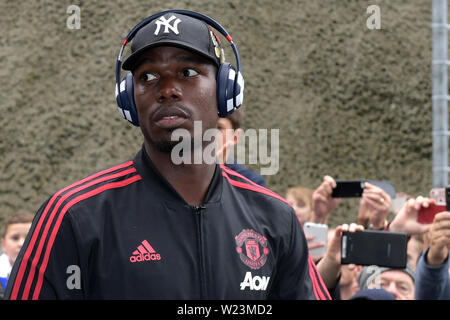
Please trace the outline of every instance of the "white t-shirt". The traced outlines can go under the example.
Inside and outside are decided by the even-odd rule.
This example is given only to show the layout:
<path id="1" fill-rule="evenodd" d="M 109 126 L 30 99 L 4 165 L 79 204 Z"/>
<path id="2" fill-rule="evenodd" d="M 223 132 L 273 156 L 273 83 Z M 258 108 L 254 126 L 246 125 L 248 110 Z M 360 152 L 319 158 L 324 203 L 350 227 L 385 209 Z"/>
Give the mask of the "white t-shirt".
<path id="1" fill-rule="evenodd" d="M 12 266 L 10 263 L 9 258 L 6 254 L 7 253 L 4 253 L 0 255 L 0 278 L 9 278 L 9 276 L 11 272 Z"/>

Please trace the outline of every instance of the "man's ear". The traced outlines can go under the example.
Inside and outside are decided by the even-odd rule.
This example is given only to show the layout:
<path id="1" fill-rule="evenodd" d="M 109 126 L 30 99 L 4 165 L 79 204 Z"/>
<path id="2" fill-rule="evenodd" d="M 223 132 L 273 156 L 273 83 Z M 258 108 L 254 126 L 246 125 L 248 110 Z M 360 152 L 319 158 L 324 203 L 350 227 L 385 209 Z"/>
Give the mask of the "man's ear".
<path id="1" fill-rule="evenodd" d="M 233 140 L 234 144 L 237 144 L 243 133 L 243 130 L 240 128 L 238 128 L 238 129 L 234 131 Z"/>

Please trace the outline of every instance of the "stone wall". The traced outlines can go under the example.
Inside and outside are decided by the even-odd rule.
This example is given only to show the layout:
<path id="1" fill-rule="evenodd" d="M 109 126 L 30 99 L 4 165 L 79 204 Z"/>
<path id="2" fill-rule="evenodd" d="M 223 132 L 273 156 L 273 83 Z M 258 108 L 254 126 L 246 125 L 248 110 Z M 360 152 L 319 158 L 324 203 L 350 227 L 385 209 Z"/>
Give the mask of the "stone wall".
<path id="1" fill-rule="evenodd" d="M 55 191 L 96 171 L 132 157 L 143 142 L 140 131 L 123 120 L 117 111 L 114 95 L 115 75 L 115 62 L 122 39 L 135 24 L 148 15 L 168 8 L 181 8 L 199 11 L 216 19 L 230 32 L 239 49 L 246 81 L 245 104 L 245 128 L 280 129 L 279 174 L 266 177 L 269 187 L 282 195 L 288 187 L 301 185 L 317 188 L 325 174 L 342 179 L 364 179 L 392 180 L 398 190 L 414 195 L 427 194 L 431 186 L 431 5 L 429 1 L 417 0 L 404 1 L 310 0 L 212 1 L 208 0 L 122 1 L 4 1 L 0 3 L 1 20 L 0 53 L 0 112 L 0 155 L 0 222 L 21 208 L 34 211 Z M 343 200 L 328 222 L 333 225 L 355 220 L 358 200 Z M 381 9 L 381 30 L 368 30 L 366 7 L 376 3 Z M 67 26 L 67 6 L 77 4 L 81 10 L 81 29 L 70 30 Z M 262 165 L 251 165 L 257 172 Z"/>

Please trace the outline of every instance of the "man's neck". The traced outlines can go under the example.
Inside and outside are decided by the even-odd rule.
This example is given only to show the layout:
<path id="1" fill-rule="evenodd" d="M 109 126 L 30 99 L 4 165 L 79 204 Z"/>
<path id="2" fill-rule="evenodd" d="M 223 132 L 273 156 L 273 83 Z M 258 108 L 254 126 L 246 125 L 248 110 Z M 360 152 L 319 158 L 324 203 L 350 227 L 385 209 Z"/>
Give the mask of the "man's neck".
<path id="1" fill-rule="evenodd" d="M 171 153 L 160 152 L 145 143 L 145 149 L 147 154 L 152 161 L 154 165 L 162 175 L 183 198 L 189 205 L 196 206 L 203 204 L 210 184 L 214 175 L 216 164 L 207 164 L 202 162 L 201 164 L 174 164 L 171 157 Z"/>

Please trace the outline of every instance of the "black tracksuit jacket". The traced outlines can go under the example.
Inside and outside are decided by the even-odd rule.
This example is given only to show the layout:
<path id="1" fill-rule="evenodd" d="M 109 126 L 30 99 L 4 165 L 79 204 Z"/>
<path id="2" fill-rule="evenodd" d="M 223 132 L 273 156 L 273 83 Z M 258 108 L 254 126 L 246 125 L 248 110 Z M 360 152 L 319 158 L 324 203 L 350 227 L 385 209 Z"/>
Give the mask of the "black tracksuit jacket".
<path id="1" fill-rule="evenodd" d="M 303 230 L 290 205 L 275 193 L 254 183 L 226 167 L 218 164 L 203 205 L 195 207 L 188 205 L 158 171 L 143 149 L 132 160 L 96 173 L 59 191 L 47 200 L 38 211 L 26 240 L 11 273 L 6 294 L 6 299 L 243 299 L 329 299 L 328 293 L 308 253 Z"/>

